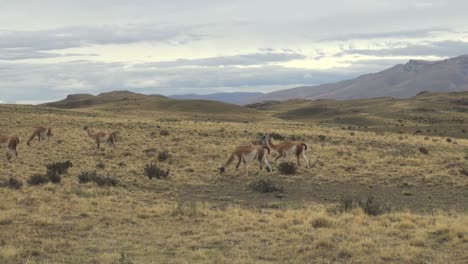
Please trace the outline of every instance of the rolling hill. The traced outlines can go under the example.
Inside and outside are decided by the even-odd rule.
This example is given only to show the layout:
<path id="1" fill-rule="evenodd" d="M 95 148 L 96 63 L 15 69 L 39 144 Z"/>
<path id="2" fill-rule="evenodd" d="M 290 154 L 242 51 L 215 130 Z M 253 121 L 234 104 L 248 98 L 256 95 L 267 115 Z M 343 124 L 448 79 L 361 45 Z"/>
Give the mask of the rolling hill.
<path id="1" fill-rule="evenodd" d="M 122 114 L 145 115 L 155 116 L 160 119 L 170 118 L 183 119 L 223 120 L 228 121 L 252 121 L 272 119 L 265 114 L 250 108 L 232 104 L 215 101 L 203 100 L 180 100 L 168 98 L 160 95 L 148 95 L 124 91 L 114 91 L 97 95 L 85 94 L 76 94 L 68 95 L 64 100 L 43 104 L 42 106 L 65 109 L 75 109 L 84 111 L 89 110 L 96 110 L 109 113 Z"/>
<path id="2" fill-rule="evenodd" d="M 282 101 L 293 99 L 329 99 L 344 100 L 383 97 L 409 98 L 417 94 L 422 91 L 439 92 L 468 91 L 468 54 L 457 57 L 440 61 L 431 61 L 411 60 L 405 64 L 399 64 L 386 70 L 376 73 L 364 75 L 354 79 L 331 84 L 325 84 L 317 86 L 306 86 L 283 90 L 269 93 L 246 100 L 246 103 L 251 103 L 275 100 Z"/>
<path id="3" fill-rule="evenodd" d="M 336 100 L 326 99 L 313 100 L 296 99 L 285 101 L 269 101 L 247 105 L 247 107 L 262 111 L 270 116 L 286 120 L 318 123 L 332 125 L 351 126 L 355 128 L 402 133 L 413 133 L 419 130 L 423 135 L 427 130 L 431 130 L 431 134 L 446 135 L 467 138 L 465 123 L 468 119 L 468 92 L 435 93 L 426 91 L 407 99 L 399 99 L 391 97 L 384 97 L 367 99 L 345 100 Z"/>

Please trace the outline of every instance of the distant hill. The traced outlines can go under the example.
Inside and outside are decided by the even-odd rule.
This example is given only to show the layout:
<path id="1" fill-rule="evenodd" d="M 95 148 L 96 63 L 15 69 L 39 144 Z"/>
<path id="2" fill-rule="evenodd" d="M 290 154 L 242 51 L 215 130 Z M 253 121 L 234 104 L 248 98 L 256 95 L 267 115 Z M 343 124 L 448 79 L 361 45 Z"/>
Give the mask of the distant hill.
<path id="1" fill-rule="evenodd" d="M 65 99 L 55 102 L 48 103 L 41 105 L 43 106 L 66 109 L 86 109 L 102 111 L 119 114 L 132 114 L 153 116 L 160 119 L 170 118 L 174 117 L 178 119 L 209 120 L 242 121 L 251 121 L 271 119 L 270 117 L 253 109 L 233 104 L 215 101 L 205 100 L 181 100 L 169 98 L 159 95 L 148 95 L 124 91 L 114 91 L 97 95 L 85 94 L 76 94 L 68 95 Z"/>
<path id="2" fill-rule="evenodd" d="M 169 96 L 170 98 L 177 99 L 188 99 L 192 100 L 196 99 L 200 100 L 210 100 L 223 102 L 235 104 L 241 104 L 247 100 L 251 98 L 256 97 L 263 95 L 263 93 L 257 92 L 235 92 L 231 93 L 222 93 L 204 94 L 206 95 L 200 94 L 193 94 L 173 95 Z"/>
<path id="3" fill-rule="evenodd" d="M 404 124 L 407 126 L 415 126 L 417 125 L 442 127 L 448 125 L 464 126 L 468 119 L 468 92 L 437 93 L 424 91 L 413 97 L 406 99 L 398 99 L 390 97 L 384 97 L 367 99 L 345 100 L 313 100 L 296 99 L 285 101 L 269 101 L 247 105 L 247 107 L 261 111 L 271 116 L 286 120 L 348 125 L 365 127 L 370 126 L 388 126 L 402 130 L 400 126 L 394 127 L 398 124 Z"/>
<path id="4" fill-rule="evenodd" d="M 386 70 L 376 73 L 364 75 L 354 79 L 339 82 L 331 84 L 326 84 L 315 86 L 305 86 L 268 93 L 247 100 L 243 103 L 251 103 L 275 100 L 282 101 L 293 99 L 334 99 L 339 100 L 360 99 L 382 97 L 409 98 L 417 94 L 422 91 L 439 92 L 468 91 L 468 55 L 465 55 L 440 61 L 431 61 L 411 60 L 405 64 L 400 64 Z"/>
<path id="5" fill-rule="evenodd" d="M 148 95 L 136 93 L 128 91 L 114 91 L 112 92 L 102 93 L 96 96 L 89 94 L 73 94 L 69 95 L 64 99 L 60 101 L 47 103 L 42 105 L 51 107 L 60 108 L 78 108 L 87 107 L 91 106 L 105 103 L 122 101 L 135 100 L 140 100 L 152 98 L 153 99 L 166 99 L 166 97 L 159 95 Z"/>

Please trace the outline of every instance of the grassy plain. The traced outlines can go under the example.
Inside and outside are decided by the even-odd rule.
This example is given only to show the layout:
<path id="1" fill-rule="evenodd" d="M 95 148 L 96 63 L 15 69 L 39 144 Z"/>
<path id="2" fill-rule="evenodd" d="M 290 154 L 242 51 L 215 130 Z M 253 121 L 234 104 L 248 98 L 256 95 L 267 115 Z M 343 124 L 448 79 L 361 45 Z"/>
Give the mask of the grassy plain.
<path id="1" fill-rule="evenodd" d="M 0 134 L 17 134 L 22 142 L 18 149 L 20 157 L 17 161 L 0 160 L 0 181 L 16 178 L 24 183 L 19 190 L 0 186 L 0 263 L 464 263 L 468 262 L 468 140 L 460 136 L 447 141 L 447 135 L 385 132 L 381 125 L 377 131 L 344 128 L 342 124 L 285 121 L 253 110 L 239 114 L 229 112 L 225 121 L 222 114 L 200 113 L 190 119 L 178 107 L 171 111 L 159 111 L 115 110 L 110 106 L 69 110 L 60 110 L 42 107 L 1 105 Z M 292 176 L 281 175 L 275 166 L 271 176 L 264 172 L 259 176 L 253 175 L 258 166 L 251 165 L 249 178 L 242 171 L 236 176 L 231 165 L 226 175 L 219 175 L 218 168 L 228 157 L 234 147 L 257 139 L 264 132 L 274 132 L 286 137 L 304 140 L 310 147 L 308 155 L 313 167 L 309 169 L 302 167 Z M 57 184 L 30 185 L 26 182 L 33 174 L 45 174 L 47 163 L 69 160 L 74 164 Z M 117 148 L 96 151 L 92 142 L 81 129 L 85 125 L 95 130 L 113 131 L 117 133 Z M 345 210 L 342 205 L 348 197 L 357 201 L 370 196 L 390 211 L 375 216 L 367 214 L 358 206 Z M 85 170 L 117 178 L 120 184 L 112 187 L 102 187 L 92 183 L 80 183 L 77 176 Z M 51 140 L 40 144 L 35 141 L 29 148 L 25 143 L 33 128 L 40 125 L 52 126 L 55 134 Z M 249 189 L 250 183 L 266 178 L 285 190 L 280 193 L 260 193 Z M 143 175 L 144 166 L 152 162 L 171 172 L 167 179 L 150 179 Z M 165 150 L 171 155 L 167 160 L 159 161 L 158 154 Z"/>

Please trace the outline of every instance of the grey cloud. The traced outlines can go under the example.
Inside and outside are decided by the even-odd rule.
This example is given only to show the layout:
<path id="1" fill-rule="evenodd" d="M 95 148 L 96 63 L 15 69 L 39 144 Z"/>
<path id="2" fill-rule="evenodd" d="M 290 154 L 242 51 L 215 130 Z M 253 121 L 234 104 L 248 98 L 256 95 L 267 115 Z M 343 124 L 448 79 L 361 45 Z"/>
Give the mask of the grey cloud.
<path id="1" fill-rule="evenodd" d="M 4 30 L 0 31 L 0 48 L 5 49 L 27 49 L 41 51 L 62 49 L 104 44 L 124 44 L 140 42 L 163 42 L 168 44 L 177 45 L 199 40 L 208 36 L 201 33 L 197 33 L 197 30 L 203 26 L 161 26 L 134 24 L 135 25 L 119 26 L 83 27 L 72 27 L 42 30 L 16 31 L 10 31 Z"/>
<path id="2" fill-rule="evenodd" d="M 95 93 L 104 91 L 125 89 L 150 93 L 173 94 L 191 92 L 201 93 L 220 88 L 230 88 L 234 90 L 247 89 L 251 91 L 259 90 L 269 86 L 273 87 L 282 86 L 287 87 L 336 81 L 351 77 L 354 75 L 345 70 L 332 72 L 274 66 L 269 66 L 249 68 L 243 68 L 228 66 L 221 68 L 216 66 L 187 68 L 181 67 L 150 68 L 140 67 L 129 67 L 125 64 L 119 63 L 93 63 L 82 61 L 71 62 L 54 64 L 32 64 L 16 63 L 0 64 L 0 86 L 2 90 L 0 100 L 11 102 L 18 100 L 43 100 L 53 98 L 60 98 L 70 93 Z"/>
<path id="3" fill-rule="evenodd" d="M 143 64 L 139 65 L 142 67 L 166 67 L 189 66 L 222 66 L 235 65 L 242 66 L 259 65 L 277 62 L 284 62 L 299 59 L 303 59 L 307 57 L 303 55 L 296 53 L 280 53 L 268 52 L 266 53 L 261 53 L 243 54 L 228 56 L 222 56 L 209 58 L 193 59 L 180 59 L 173 61 L 167 61 Z"/>
<path id="4" fill-rule="evenodd" d="M 404 47 L 392 47 L 381 49 L 349 49 L 339 53 L 335 56 L 342 56 L 346 54 L 371 55 L 369 56 L 429 56 L 450 57 L 457 56 L 468 53 L 468 42 L 460 41 L 441 41 L 437 42 L 429 42 L 418 44 L 409 44 Z"/>
<path id="5" fill-rule="evenodd" d="M 37 51 L 33 49 L 27 48 L 11 49 L 5 48 L 0 48 L 0 60 L 11 61 L 30 59 L 56 58 L 59 57 L 81 57 L 85 56 L 88 57 L 92 57 L 99 56 L 96 54 L 86 54 L 68 53 L 60 54 L 47 52 Z"/>
<path id="6" fill-rule="evenodd" d="M 318 40 L 319 42 L 338 41 L 361 40 L 366 40 L 388 38 L 419 38 L 431 36 L 433 34 L 439 32 L 446 32 L 450 31 L 446 28 L 429 28 L 427 29 L 406 30 L 400 31 L 376 32 L 358 33 L 346 34 L 334 35 L 323 37 Z"/>

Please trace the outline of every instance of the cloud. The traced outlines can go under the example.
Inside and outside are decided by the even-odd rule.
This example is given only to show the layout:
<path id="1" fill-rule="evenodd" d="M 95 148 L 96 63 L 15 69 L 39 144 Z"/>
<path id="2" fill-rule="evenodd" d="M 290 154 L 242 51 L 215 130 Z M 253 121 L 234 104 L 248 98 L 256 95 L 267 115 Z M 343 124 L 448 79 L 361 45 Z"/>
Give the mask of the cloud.
<path id="1" fill-rule="evenodd" d="M 207 58 L 195 59 L 180 59 L 172 61 L 167 61 L 143 64 L 139 66 L 147 67 L 151 66 L 156 67 L 165 67 L 188 66 L 231 66 L 235 65 L 240 66 L 244 66 L 259 65 L 278 62 L 285 62 L 293 60 L 302 59 L 307 58 L 304 55 L 296 53 L 281 53 L 267 52 L 265 53 L 239 54 L 240 55 L 223 56 Z"/>
<path id="2" fill-rule="evenodd" d="M 104 63 L 80 61 L 53 64 L 13 63 L 0 63 L 0 83 L 1 91 L 4 96 L 3 100 L 10 102 L 25 100 L 43 101 L 52 98 L 62 98 L 71 93 L 96 93 L 104 91 L 127 89 L 147 93 L 175 94 L 184 93 L 204 93 L 219 89 L 259 91 L 271 87 L 293 87 L 297 85 L 308 85 L 336 81 L 352 77 L 354 73 L 347 72 L 347 70 L 330 72 L 296 68 L 291 68 L 275 65 L 259 67 L 241 67 L 231 66 L 219 67 L 215 66 L 197 67 L 170 67 L 158 68 L 139 65 L 133 67 L 123 63 Z"/>
<path id="3" fill-rule="evenodd" d="M 95 56 L 99 56 L 96 54 L 83 54 L 71 53 L 59 54 L 55 53 L 38 51 L 28 48 L 7 48 L 1 49 L 0 47 L 0 60 L 10 61 L 30 59 L 42 59 L 47 58 L 70 57 L 77 57 L 88 56 L 86 57 Z"/>
<path id="4" fill-rule="evenodd" d="M 95 45 L 122 44 L 128 44 L 142 42 L 158 42 L 170 45 L 181 45 L 206 38 L 209 36 L 196 31 L 203 26 L 158 26 L 143 24 L 132 24 L 134 25 L 118 26 L 80 27 L 71 27 L 41 30 L 16 31 L 0 30 L 0 59 L 10 60 L 59 57 L 60 56 L 65 56 L 51 53 L 44 53 L 44 51 L 48 51 L 90 46 Z"/>
<path id="5" fill-rule="evenodd" d="M 356 55 L 381 56 L 427 56 L 450 57 L 458 56 L 464 54 L 468 54 L 468 42 L 460 41 L 453 41 L 447 40 L 449 41 L 425 42 L 418 44 L 408 44 L 403 47 L 391 47 L 380 49 L 351 49 L 345 50 L 335 55 L 340 56 L 352 54 Z"/>
<path id="6" fill-rule="evenodd" d="M 337 35 L 333 35 L 326 37 L 321 38 L 317 41 L 323 42 L 334 41 L 364 40 L 380 39 L 389 38 L 393 38 L 391 39 L 400 38 L 422 38 L 431 36 L 436 33 L 441 32 L 446 32 L 450 31 L 446 28 L 428 28 L 424 29 L 406 30 L 398 31 L 376 32 L 359 33 L 341 34 Z"/>

